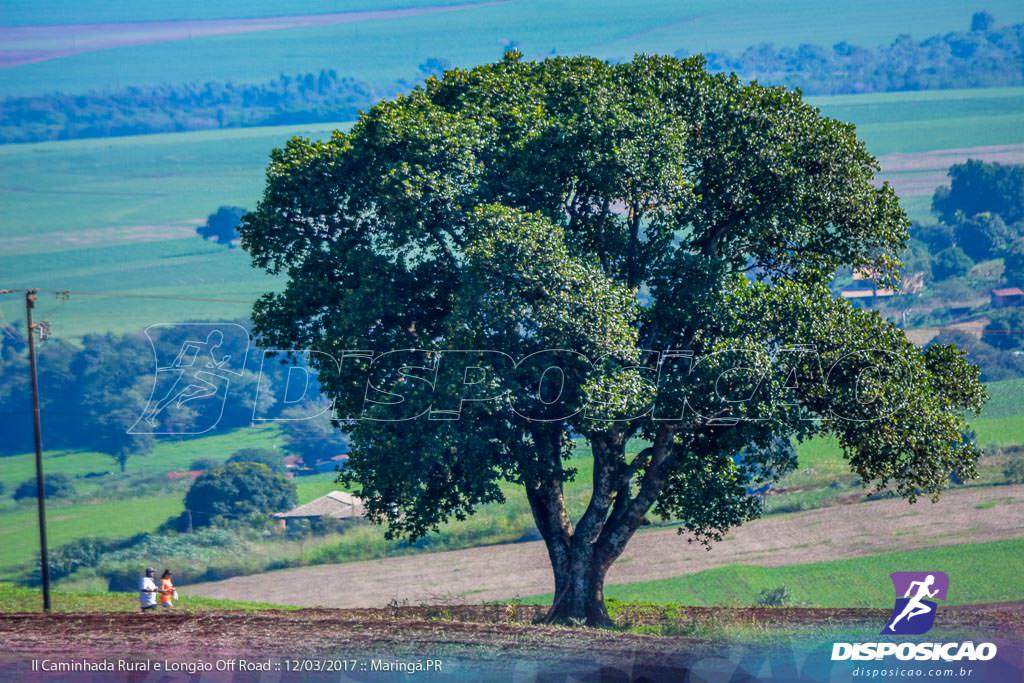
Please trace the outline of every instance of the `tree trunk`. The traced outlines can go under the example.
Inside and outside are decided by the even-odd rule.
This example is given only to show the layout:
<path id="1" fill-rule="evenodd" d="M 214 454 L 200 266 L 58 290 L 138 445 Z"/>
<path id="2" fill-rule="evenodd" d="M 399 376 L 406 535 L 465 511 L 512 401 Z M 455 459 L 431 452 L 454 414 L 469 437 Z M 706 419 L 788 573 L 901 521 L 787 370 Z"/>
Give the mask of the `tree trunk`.
<path id="1" fill-rule="evenodd" d="M 544 623 L 583 624 L 594 627 L 608 627 L 613 624 L 605 606 L 603 589 L 607 566 L 599 562 L 592 552 L 581 553 L 582 557 L 572 556 L 568 567 L 554 567 L 556 588 L 553 603 L 544 619 Z"/>
<path id="2" fill-rule="evenodd" d="M 672 430 L 664 427 L 656 435 L 651 446 L 627 464 L 624 457 L 625 437 L 620 434 L 593 434 L 590 438 L 595 461 L 592 497 L 575 530 L 566 512 L 561 479 L 538 479 L 526 490 L 537 526 L 546 544 L 554 575 L 555 590 L 553 604 L 543 620 L 547 623 L 575 623 L 598 627 L 612 626 L 604 601 L 603 587 L 607 571 L 624 550 L 664 486 L 665 466 Z M 630 496 L 634 474 L 642 468 L 644 472 L 636 496 Z M 534 440 L 540 444 L 543 432 L 537 429 Z"/>

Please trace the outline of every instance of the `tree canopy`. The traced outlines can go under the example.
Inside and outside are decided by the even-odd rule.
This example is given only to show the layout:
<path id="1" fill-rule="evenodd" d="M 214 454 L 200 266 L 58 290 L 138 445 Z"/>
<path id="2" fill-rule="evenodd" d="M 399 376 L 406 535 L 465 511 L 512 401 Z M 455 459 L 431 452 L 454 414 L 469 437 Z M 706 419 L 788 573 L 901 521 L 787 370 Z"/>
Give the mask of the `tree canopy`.
<path id="1" fill-rule="evenodd" d="M 914 499 L 941 493 L 953 472 L 972 477 L 979 450 L 964 439 L 964 411 L 979 410 L 986 396 L 977 371 L 954 346 L 936 345 L 920 351 L 893 324 L 831 296 L 827 285 L 840 266 L 871 269 L 881 285 L 895 282 L 909 224 L 890 186 L 872 184 L 879 165 L 857 138 L 853 126 L 823 117 L 796 92 L 709 73 L 703 60 L 645 56 L 618 65 L 583 57 L 527 61 L 514 52 L 496 64 L 447 72 L 407 95 L 374 105 L 351 130 L 321 141 L 296 138 L 272 154 L 264 197 L 239 230 L 255 265 L 288 277 L 285 289 L 263 296 L 253 309 L 255 330 L 269 347 L 309 349 L 320 380 L 352 442 L 346 480 L 358 486 L 372 519 L 388 522 L 390 533 L 416 537 L 504 497 L 499 481 L 521 483 L 553 565 L 555 601 L 548 619 L 608 623 L 602 590 L 605 573 L 650 511 L 677 522 L 692 539 L 708 544 L 761 511 L 754 489 L 783 475 L 796 464 L 790 442 L 826 432 L 837 438 L 850 465 L 866 484 Z M 591 499 L 582 514 L 570 520 L 562 485 L 576 475 L 568 456 L 576 437 L 590 444 L 594 466 Z M 631 438 L 646 444 L 637 455 L 626 455 Z"/>
<path id="2" fill-rule="evenodd" d="M 1024 165 L 1009 165 L 985 162 L 975 159 L 970 159 L 962 164 L 955 164 L 949 169 L 950 185 L 938 188 L 933 196 L 932 205 L 933 212 L 945 222 L 951 224 L 955 222 L 959 213 L 969 217 L 977 214 L 988 213 L 994 214 L 1008 224 L 1024 220 Z"/>
<path id="3" fill-rule="evenodd" d="M 191 486 L 184 499 L 185 508 L 191 513 L 194 526 L 210 525 L 218 516 L 233 519 L 257 513 L 269 513 L 285 511 L 295 506 L 297 498 L 295 484 L 285 476 L 271 471 L 266 465 L 249 462 L 228 464 L 200 475 Z"/>
<path id="4" fill-rule="evenodd" d="M 264 465 L 273 472 L 281 474 L 286 474 L 286 468 L 283 456 L 275 451 L 264 448 L 244 448 L 235 452 L 228 458 L 227 463 L 256 463 Z"/>

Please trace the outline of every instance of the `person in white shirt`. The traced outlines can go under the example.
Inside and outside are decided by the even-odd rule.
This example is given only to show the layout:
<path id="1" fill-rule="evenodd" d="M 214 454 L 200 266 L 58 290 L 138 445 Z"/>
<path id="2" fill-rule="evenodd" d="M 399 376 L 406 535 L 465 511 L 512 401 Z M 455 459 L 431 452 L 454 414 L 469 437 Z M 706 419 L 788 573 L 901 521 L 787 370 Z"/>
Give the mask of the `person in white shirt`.
<path id="1" fill-rule="evenodd" d="M 143 612 L 157 607 L 157 597 L 159 590 L 154 580 L 155 570 L 150 567 L 145 569 L 145 576 L 140 579 L 139 594 L 140 607 Z"/>

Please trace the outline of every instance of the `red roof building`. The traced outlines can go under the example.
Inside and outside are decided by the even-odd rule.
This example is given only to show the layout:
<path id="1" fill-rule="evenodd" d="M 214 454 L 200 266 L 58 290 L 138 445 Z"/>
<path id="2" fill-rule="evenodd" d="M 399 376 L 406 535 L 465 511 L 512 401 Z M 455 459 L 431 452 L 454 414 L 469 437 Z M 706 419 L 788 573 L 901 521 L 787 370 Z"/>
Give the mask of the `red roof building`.
<path id="1" fill-rule="evenodd" d="M 1024 291 L 1019 287 L 1008 287 L 1004 288 L 999 288 L 991 290 L 991 307 L 996 308 L 1024 305 Z"/>

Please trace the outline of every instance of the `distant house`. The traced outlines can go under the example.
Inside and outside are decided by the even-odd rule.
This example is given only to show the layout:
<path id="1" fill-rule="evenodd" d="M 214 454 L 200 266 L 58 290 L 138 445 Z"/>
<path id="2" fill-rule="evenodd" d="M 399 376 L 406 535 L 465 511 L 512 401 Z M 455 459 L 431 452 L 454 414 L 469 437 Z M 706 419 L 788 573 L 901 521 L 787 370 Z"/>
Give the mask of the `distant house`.
<path id="1" fill-rule="evenodd" d="M 856 289 L 841 291 L 840 296 L 845 299 L 858 300 L 892 297 L 897 293 L 894 290 L 887 288 L 878 289 L 872 288 L 870 289 Z"/>
<path id="2" fill-rule="evenodd" d="M 891 297 L 898 295 L 919 294 L 924 288 L 924 272 L 916 272 L 902 278 L 899 291 L 885 287 L 877 287 L 874 281 L 878 276 L 875 271 L 867 269 L 856 269 L 852 278 L 858 283 L 850 288 L 840 292 L 841 297 L 848 300 L 869 302 L 878 299 Z"/>
<path id="3" fill-rule="evenodd" d="M 991 307 L 996 308 L 1024 305 L 1024 291 L 1019 287 L 1009 287 L 1005 288 L 999 288 L 991 290 Z"/>
<path id="4" fill-rule="evenodd" d="M 286 512 L 274 514 L 274 517 L 282 528 L 287 528 L 288 524 L 293 523 L 298 520 L 318 521 L 325 519 L 346 520 L 359 521 L 365 516 L 365 505 L 363 500 L 349 493 L 340 491 L 333 491 L 323 496 Z"/>

